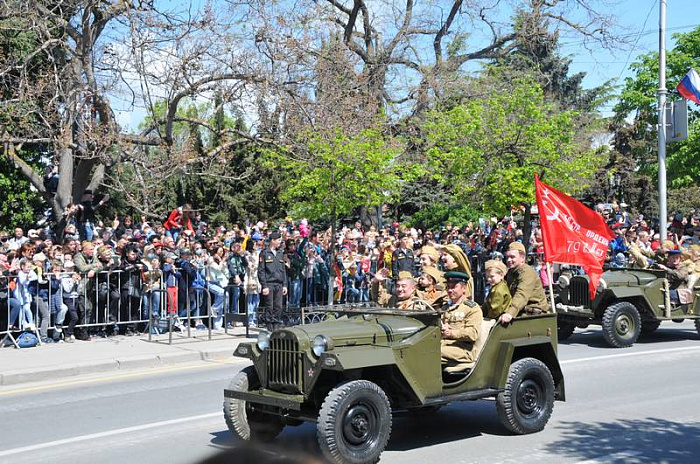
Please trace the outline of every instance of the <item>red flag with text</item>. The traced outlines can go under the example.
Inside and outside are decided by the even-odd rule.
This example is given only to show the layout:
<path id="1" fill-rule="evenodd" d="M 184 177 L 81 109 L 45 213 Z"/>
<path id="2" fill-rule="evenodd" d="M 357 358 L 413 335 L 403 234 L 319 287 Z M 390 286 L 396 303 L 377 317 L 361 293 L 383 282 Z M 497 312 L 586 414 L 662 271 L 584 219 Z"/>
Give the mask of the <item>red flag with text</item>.
<path id="1" fill-rule="evenodd" d="M 602 268 L 610 242 L 615 236 L 604 220 L 602 216 L 573 198 L 543 183 L 535 175 L 536 197 L 542 231 L 542 235 L 546 262 L 553 262 L 578 265 L 582 266 L 589 278 L 589 288 L 591 299 L 595 297 L 596 290 L 602 274 Z"/>

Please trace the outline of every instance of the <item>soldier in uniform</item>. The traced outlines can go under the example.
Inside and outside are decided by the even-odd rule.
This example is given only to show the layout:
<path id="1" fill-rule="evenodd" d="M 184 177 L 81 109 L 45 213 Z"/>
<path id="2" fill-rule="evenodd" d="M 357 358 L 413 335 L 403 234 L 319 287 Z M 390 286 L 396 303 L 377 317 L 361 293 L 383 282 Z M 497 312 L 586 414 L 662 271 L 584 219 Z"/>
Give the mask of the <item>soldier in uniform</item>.
<path id="1" fill-rule="evenodd" d="M 287 289 L 286 285 L 287 279 L 286 270 L 284 262 L 284 251 L 279 249 L 281 242 L 281 236 L 279 232 L 273 231 L 269 237 L 269 246 L 261 252 L 259 256 L 258 277 L 262 290 L 261 292 L 264 305 L 263 317 L 268 330 L 275 330 L 281 326 L 282 304 L 283 296 L 287 294 Z"/>
<path id="2" fill-rule="evenodd" d="M 392 253 L 392 277 L 397 278 L 402 271 L 409 272 L 411 276 L 416 276 L 416 269 L 414 255 L 411 246 L 412 240 L 410 236 L 406 234 L 402 234 L 400 237 L 400 247 Z"/>
<path id="3" fill-rule="evenodd" d="M 436 310 L 443 306 L 447 299 L 447 294 L 444 289 L 444 273 L 438 270 L 437 268 L 428 266 L 423 268 L 417 282 L 417 295 L 421 298 L 429 303 Z"/>
<path id="4" fill-rule="evenodd" d="M 498 318 L 501 323 L 507 324 L 515 317 L 525 314 L 532 315 L 549 312 L 549 308 L 542 283 L 538 275 L 533 268 L 526 263 L 526 253 L 524 245 L 519 242 L 511 242 L 505 254 L 506 263 L 508 268 L 506 279 L 512 298 L 511 302 L 506 311 Z"/>
<path id="5" fill-rule="evenodd" d="M 469 276 L 465 273 L 457 271 L 449 271 L 444 274 L 447 281 L 447 292 L 449 299 L 442 309 L 443 313 L 441 317 L 441 361 L 444 370 L 448 372 L 458 372 L 470 367 L 475 360 L 475 352 L 474 345 L 479 336 L 482 322 L 482 311 L 478 304 L 466 297 L 468 286 Z"/>
<path id="6" fill-rule="evenodd" d="M 400 273 L 395 286 L 396 294 L 392 295 L 387 291 L 384 285 L 387 277 L 386 269 L 383 269 L 373 278 L 371 284 L 371 299 L 382 307 L 412 310 L 432 310 L 430 303 L 421 298 L 417 293 L 416 283 L 412 276 L 406 270 Z"/>
<path id="7" fill-rule="evenodd" d="M 666 271 L 666 275 L 669 283 L 670 292 L 670 300 L 675 303 L 680 303 L 679 289 L 687 285 L 690 272 L 682 264 L 682 252 L 679 250 L 670 250 L 666 252 L 666 264 L 656 264 L 656 266 Z"/>

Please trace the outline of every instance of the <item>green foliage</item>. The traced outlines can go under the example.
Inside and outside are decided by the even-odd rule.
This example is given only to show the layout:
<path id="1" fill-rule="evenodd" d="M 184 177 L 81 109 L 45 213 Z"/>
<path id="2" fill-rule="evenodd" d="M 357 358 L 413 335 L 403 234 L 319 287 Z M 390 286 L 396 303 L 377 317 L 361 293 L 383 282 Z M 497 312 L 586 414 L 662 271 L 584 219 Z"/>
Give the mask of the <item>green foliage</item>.
<path id="1" fill-rule="evenodd" d="M 478 97 L 444 111 L 436 110 L 430 113 L 423 128 L 428 142 L 427 153 L 433 177 L 440 182 L 450 186 L 455 197 L 455 203 L 461 202 L 487 214 L 503 215 L 510 211 L 512 205 L 527 204 L 534 202 L 533 178 L 535 173 L 546 173 L 546 178 L 565 191 L 575 193 L 585 187 L 585 182 L 602 160 L 591 150 L 582 148 L 575 139 L 575 124 L 577 113 L 573 111 L 558 112 L 552 104 L 546 102 L 541 88 L 533 80 L 517 79 L 509 89 L 488 88 Z"/>
<path id="2" fill-rule="evenodd" d="M 28 181 L 10 163 L 5 157 L 0 157 L 0 228 L 5 229 L 10 229 L 16 227 L 21 227 L 26 228 L 34 225 L 36 216 L 41 212 L 41 198 L 37 191 L 31 187 Z"/>
<path id="3" fill-rule="evenodd" d="M 395 198 L 404 180 L 414 178 L 419 172 L 418 166 L 405 166 L 400 161 L 401 145 L 395 140 L 387 138 L 378 129 L 366 129 L 351 137 L 337 127 L 330 137 L 326 138 L 318 134 L 308 134 L 305 141 L 309 156 L 303 159 L 296 158 L 286 153 L 268 151 L 271 160 L 289 173 L 281 198 L 294 206 L 294 214 L 306 216 L 312 219 L 327 217 L 334 211 L 339 216 L 350 214 L 355 207 L 378 205 Z"/>

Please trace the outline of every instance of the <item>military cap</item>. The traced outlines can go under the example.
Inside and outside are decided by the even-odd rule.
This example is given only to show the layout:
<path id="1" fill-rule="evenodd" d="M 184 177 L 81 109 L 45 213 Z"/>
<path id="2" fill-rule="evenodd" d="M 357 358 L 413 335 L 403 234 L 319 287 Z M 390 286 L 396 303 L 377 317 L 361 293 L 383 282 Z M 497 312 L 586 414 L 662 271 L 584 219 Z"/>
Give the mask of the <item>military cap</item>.
<path id="1" fill-rule="evenodd" d="M 508 250 L 511 251 L 515 250 L 519 251 L 523 253 L 526 253 L 526 249 L 522 243 L 515 241 L 517 242 L 511 242 L 508 247 Z"/>
<path id="2" fill-rule="evenodd" d="M 469 281 L 469 275 L 463 272 L 455 271 L 449 271 L 445 273 L 445 278 L 447 282 L 460 282 L 465 283 Z"/>
<path id="3" fill-rule="evenodd" d="M 671 249 L 666 252 L 668 256 L 675 255 L 679 255 L 682 253 L 681 250 L 675 249 Z"/>
<path id="4" fill-rule="evenodd" d="M 439 255 L 437 251 L 434 247 L 430 246 L 423 246 L 420 253 L 421 255 L 425 255 L 429 256 L 436 264 L 439 260 Z"/>
<path id="5" fill-rule="evenodd" d="M 467 257 L 463 250 L 457 245 L 453 244 L 449 244 L 444 247 L 444 251 L 448 254 L 453 257 L 458 267 L 457 269 L 467 274 L 471 274 L 471 266 Z"/>
<path id="6" fill-rule="evenodd" d="M 434 280 L 435 284 L 444 284 L 444 273 L 439 270 L 435 267 L 431 266 L 427 266 L 422 269 L 422 273 L 428 275 Z"/>
<path id="7" fill-rule="evenodd" d="M 274 231 L 270 233 L 269 238 L 270 240 L 279 239 L 281 238 L 281 234 L 277 231 Z"/>
<path id="8" fill-rule="evenodd" d="M 487 271 L 490 269 L 496 269 L 504 275 L 507 273 L 507 268 L 505 264 L 501 261 L 499 260 L 488 260 L 485 264 L 485 270 Z"/>
<path id="9" fill-rule="evenodd" d="M 407 279 L 413 280 L 413 278 L 412 274 L 408 271 L 401 271 L 398 276 L 398 280 Z"/>

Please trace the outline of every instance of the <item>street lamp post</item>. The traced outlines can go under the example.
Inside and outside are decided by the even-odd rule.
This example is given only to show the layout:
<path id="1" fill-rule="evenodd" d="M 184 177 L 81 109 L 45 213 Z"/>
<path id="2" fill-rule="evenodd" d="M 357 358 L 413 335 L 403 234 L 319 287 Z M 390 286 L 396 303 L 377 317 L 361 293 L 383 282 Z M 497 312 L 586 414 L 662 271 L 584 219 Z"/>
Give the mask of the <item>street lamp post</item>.
<path id="1" fill-rule="evenodd" d="M 666 22 L 666 0 L 660 0 L 659 29 L 659 77 L 658 100 L 658 172 L 659 220 L 659 232 L 661 241 L 665 240 L 667 236 L 667 222 L 666 185 L 666 100 L 667 93 L 665 72 L 666 70 L 666 55 L 665 44 Z"/>

